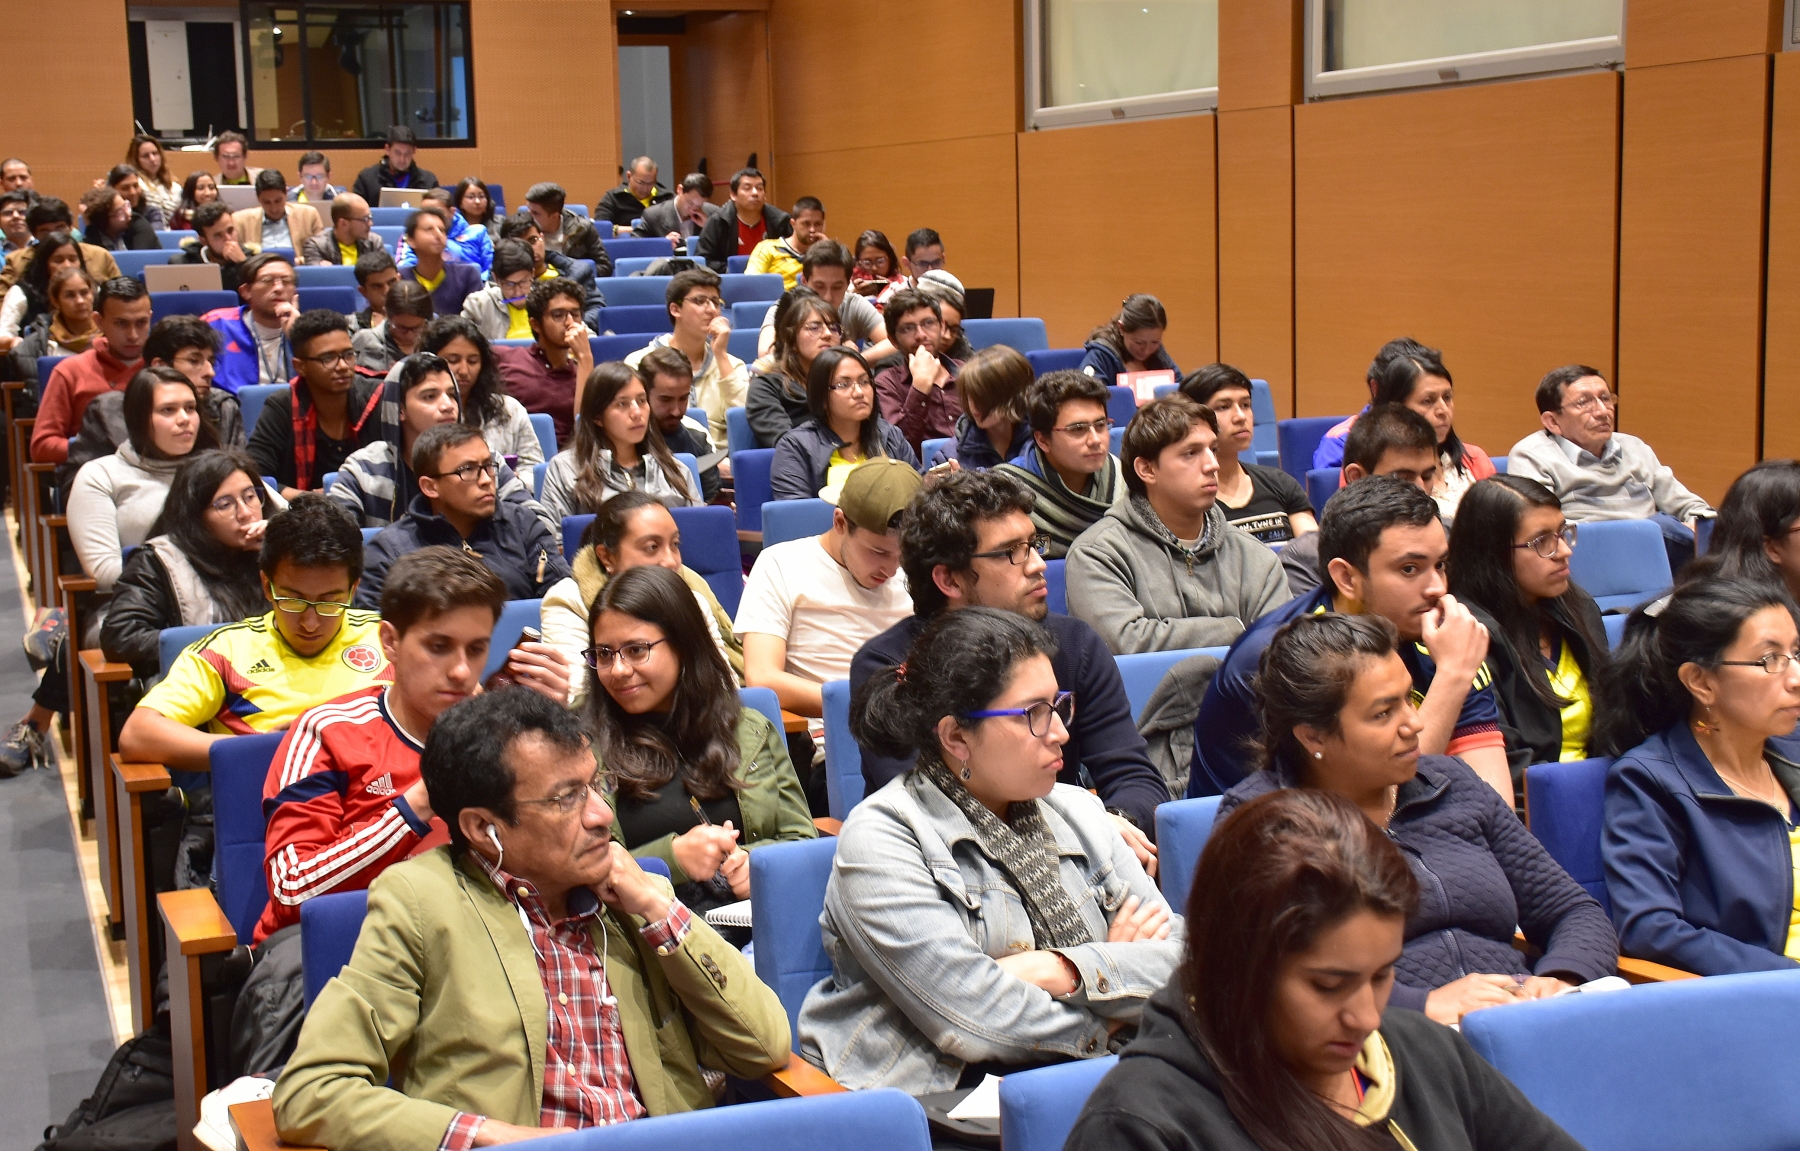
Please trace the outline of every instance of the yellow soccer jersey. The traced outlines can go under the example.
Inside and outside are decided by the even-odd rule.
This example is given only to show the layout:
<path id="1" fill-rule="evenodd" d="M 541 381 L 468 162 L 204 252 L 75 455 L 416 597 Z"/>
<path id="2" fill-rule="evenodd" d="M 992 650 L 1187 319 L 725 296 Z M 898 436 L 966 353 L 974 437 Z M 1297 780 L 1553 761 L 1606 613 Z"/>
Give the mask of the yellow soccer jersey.
<path id="1" fill-rule="evenodd" d="M 140 703 L 177 722 L 217 734 L 239 735 L 284 730 L 308 708 L 393 677 L 379 642 L 379 612 L 347 610 L 335 639 L 322 652 L 308 659 L 297 654 L 279 634 L 273 612 L 224 626 L 185 649 L 175 660 L 166 678 L 145 695 Z"/>

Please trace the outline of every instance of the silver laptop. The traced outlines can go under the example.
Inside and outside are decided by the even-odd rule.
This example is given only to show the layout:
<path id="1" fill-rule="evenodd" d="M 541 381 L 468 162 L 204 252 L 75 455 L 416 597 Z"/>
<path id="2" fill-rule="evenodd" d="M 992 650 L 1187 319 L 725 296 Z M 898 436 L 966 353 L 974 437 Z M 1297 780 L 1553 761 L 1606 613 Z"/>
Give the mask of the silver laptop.
<path id="1" fill-rule="evenodd" d="M 258 207 L 259 203 L 253 185 L 218 185 L 217 189 L 221 200 L 234 212 L 245 209 Z"/>
<path id="2" fill-rule="evenodd" d="M 211 264 L 155 264 L 144 267 L 144 282 L 149 292 L 167 292 L 205 290 L 217 291 L 222 290 L 221 271 L 218 266 Z"/>
<path id="3" fill-rule="evenodd" d="M 379 207 L 405 207 L 418 208 L 422 207 L 427 189 L 381 188 L 379 202 Z"/>

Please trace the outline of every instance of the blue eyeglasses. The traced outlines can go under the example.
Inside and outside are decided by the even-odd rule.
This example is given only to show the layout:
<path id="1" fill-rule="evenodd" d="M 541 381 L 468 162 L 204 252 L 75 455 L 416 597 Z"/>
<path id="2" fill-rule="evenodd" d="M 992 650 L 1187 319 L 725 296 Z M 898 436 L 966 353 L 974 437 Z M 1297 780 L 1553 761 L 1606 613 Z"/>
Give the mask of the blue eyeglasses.
<path id="1" fill-rule="evenodd" d="M 962 713 L 961 718 L 978 719 L 1011 716 L 1025 716 L 1029 732 L 1035 737 L 1042 738 L 1051 733 L 1050 716 L 1054 714 L 1061 719 L 1066 731 L 1071 726 L 1075 710 L 1075 701 L 1073 693 L 1065 691 L 1057 694 L 1051 703 L 1039 702 L 1025 708 L 991 709 Z"/>

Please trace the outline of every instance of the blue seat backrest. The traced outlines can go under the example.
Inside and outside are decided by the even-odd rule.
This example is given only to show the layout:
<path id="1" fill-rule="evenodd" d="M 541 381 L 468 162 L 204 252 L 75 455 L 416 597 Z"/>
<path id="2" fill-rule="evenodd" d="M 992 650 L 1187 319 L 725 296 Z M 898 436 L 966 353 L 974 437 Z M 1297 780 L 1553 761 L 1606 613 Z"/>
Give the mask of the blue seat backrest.
<path id="1" fill-rule="evenodd" d="M 271 764 L 284 735 L 280 731 L 266 734 L 237 736 L 216 741 L 208 748 L 214 809 L 216 870 L 220 905 L 242 943 L 250 944 L 256 924 L 269 900 L 265 863 L 265 832 L 267 816 L 262 799 Z"/>
<path id="2" fill-rule="evenodd" d="M 1111 430 L 1109 438 L 1111 455 L 1121 458 L 1122 446 L 1122 441 L 1125 429 L 1125 425 L 1116 425 Z"/>
<path id="3" fill-rule="evenodd" d="M 749 255 L 734 255 L 727 258 L 727 274 L 743 274 L 748 265 Z"/>
<path id="4" fill-rule="evenodd" d="M 1154 398 L 1161 399 L 1173 394 L 1178 390 L 1178 385 L 1174 384 L 1160 384 L 1154 386 L 1153 393 Z"/>
<path id="5" fill-rule="evenodd" d="M 964 321 L 964 332 L 974 350 L 996 345 L 1007 345 L 1023 353 L 1049 350 L 1050 346 L 1044 321 L 1036 317 L 1017 317 L 1019 318 L 969 319 Z"/>
<path id="6" fill-rule="evenodd" d="M 1321 469 L 1313 468 L 1308 470 L 1305 477 L 1305 489 L 1315 515 L 1322 515 L 1325 504 L 1340 487 L 1341 469 L 1334 467 Z"/>
<path id="7" fill-rule="evenodd" d="M 1177 913 L 1184 911 L 1199 859 L 1213 827 L 1223 796 L 1210 796 L 1201 798 L 1177 800 L 1159 805 L 1156 810 L 1156 823 L 1160 885 L 1163 895 Z"/>
<path id="8" fill-rule="evenodd" d="M 256 384 L 242 387 L 237 394 L 246 434 L 253 432 L 262 410 L 268 398 L 286 389 L 289 385 L 281 384 Z"/>
<path id="9" fill-rule="evenodd" d="M 390 254 L 397 252 L 399 243 L 404 237 L 404 228 L 403 224 L 385 225 L 376 224 L 371 226 L 371 233 L 379 237 Z"/>
<path id="10" fill-rule="evenodd" d="M 1577 544 L 1569 561 L 1571 578 L 1593 597 L 1603 612 L 1626 610 L 1664 594 L 1672 584 L 1672 576 L 1660 526 L 1651 520 L 1616 520 L 1581 522 Z"/>
<path id="11" fill-rule="evenodd" d="M 702 493 L 702 484 L 697 459 L 692 453 L 680 452 L 674 452 L 673 457 L 678 463 L 687 470 L 690 489 L 697 497 Z"/>
<path id="12" fill-rule="evenodd" d="M 1465 1016 L 1461 1032 L 1474 1048 L 1587 1151 L 1671 1151 L 1729 1146 L 1734 1151 L 1770 1151 L 1800 1145 L 1800 1094 L 1792 1086 L 1794 1036 L 1800 1033 L 1800 970 L 1711 977 L 1640 986 L 1621 993 L 1571 995 Z"/>
<path id="13" fill-rule="evenodd" d="M 1000 1120 L 1005 1151 L 1061 1151 L 1092 1092 L 1118 1061 L 1116 1054 L 1094 1059 L 1084 1059 L 1003 1076 L 1000 1088 Z"/>
<path id="14" fill-rule="evenodd" d="M 757 448 L 755 436 L 747 417 L 747 409 L 741 406 L 727 407 L 726 416 L 728 449 L 734 458 L 742 451 Z"/>
<path id="15" fill-rule="evenodd" d="M 507 600 L 493 631 L 487 664 L 482 674 L 484 680 L 499 670 L 504 663 L 508 652 L 519 642 L 523 628 L 529 626 L 539 628 L 541 599 Z"/>
<path id="16" fill-rule="evenodd" d="M 507 203 L 503 185 L 499 183 L 488 181 L 486 185 L 490 199 L 498 216 L 503 216 L 507 214 Z"/>
<path id="17" fill-rule="evenodd" d="M 417 209 L 407 206 L 370 206 L 371 224 L 383 227 L 403 227 L 408 216 Z"/>
<path id="18" fill-rule="evenodd" d="M 1612 759 L 1592 758 L 1579 761 L 1535 764 L 1526 768 L 1525 791 L 1529 828 L 1562 868 L 1596 899 L 1611 914 L 1601 853 L 1605 781 Z"/>
<path id="19" fill-rule="evenodd" d="M 609 257 L 616 263 L 622 258 L 666 258 L 674 255 L 672 246 L 665 237 L 646 237 L 624 236 L 602 240 Z"/>
<path id="20" fill-rule="evenodd" d="M 1505 456 L 1497 456 L 1489 458 L 1495 467 L 1498 474 L 1508 474 L 1509 468 L 1509 457 Z M 1710 521 L 1704 521 L 1710 523 Z"/>
<path id="21" fill-rule="evenodd" d="M 153 317 L 156 321 L 174 315 L 191 315 L 200 316 L 217 309 L 236 306 L 241 302 L 237 294 L 233 292 L 206 290 L 159 292 L 150 293 Z"/>
<path id="22" fill-rule="evenodd" d="M 543 413 L 530 413 L 529 418 L 533 430 L 538 440 L 546 462 L 555 456 L 559 451 L 554 421 L 550 415 Z"/>
<path id="23" fill-rule="evenodd" d="M 747 364 L 755 361 L 758 357 L 760 330 L 755 328 L 739 328 L 732 331 L 728 338 L 728 351 L 735 358 Z"/>
<path id="24" fill-rule="evenodd" d="M 622 334 L 595 336 L 590 338 L 590 347 L 595 364 L 614 361 L 621 361 L 631 353 L 647 347 L 654 337 L 648 332 L 634 332 Z"/>
<path id="25" fill-rule="evenodd" d="M 734 450 L 731 454 L 735 488 L 738 528 L 742 531 L 763 531 L 762 508 L 772 497 L 771 469 L 774 448 L 751 448 L 740 451 Z"/>
<path id="26" fill-rule="evenodd" d="M 770 501 L 764 504 L 762 511 L 764 547 L 791 540 L 821 534 L 831 528 L 834 506 L 822 499 L 814 498 L 803 500 Z"/>
<path id="27" fill-rule="evenodd" d="M 305 286 L 298 289 L 298 304 L 302 310 L 326 309 L 347 315 L 355 314 L 366 302 L 355 287 L 337 286 Z"/>
<path id="28" fill-rule="evenodd" d="M 589 210 L 585 204 L 572 202 L 565 205 L 567 209 L 571 211 L 576 215 L 583 218 L 588 218 L 590 214 Z"/>
<path id="29" fill-rule="evenodd" d="M 613 263 L 613 277 L 629 277 L 637 273 L 648 271 L 651 265 L 655 263 L 660 259 L 666 259 L 666 256 L 629 256 L 614 258 Z"/>
<path id="30" fill-rule="evenodd" d="M 1190 649 L 1174 649 L 1119 655 L 1115 659 L 1128 699 L 1134 719 L 1140 719 L 1148 702 L 1170 669 L 1187 658 L 1198 655 L 1208 655 L 1222 661 L 1229 650 L 1228 646 Z"/>
<path id="31" fill-rule="evenodd" d="M 763 319 L 772 305 L 769 301 L 757 299 L 745 301 L 731 305 L 729 311 L 731 322 L 734 329 L 760 329 Z"/>
<path id="32" fill-rule="evenodd" d="M 40 395 L 47 384 L 57 364 L 71 357 L 64 355 L 57 355 L 53 356 L 41 356 L 37 358 L 38 381 L 38 391 Z"/>
<path id="33" fill-rule="evenodd" d="M 956 442 L 954 437 L 939 437 L 922 440 L 920 451 L 920 465 L 922 470 L 927 470 L 935 464 L 940 453 L 945 453 L 945 459 L 956 457 Z"/>
<path id="34" fill-rule="evenodd" d="M 930 1151 L 932 1144 L 924 1110 L 916 1100 L 893 1087 L 738 1104 L 639 1120 L 547 1138 L 541 1144 L 543 1151 L 667 1151 L 671 1148 L 729 1147 L 733 1151 L 842 1151 L 846 1147 L 879 1146 L 884 1151 Z"/>
<path id="35" fill-rule="evenodd" d="M 1271 388 L 1266 380 L 1252 379 L 1252 409 L 1254 424 L 1252 451 L 1278 452 L 1278 441 L 1276 431 L 1278 419 Z"/>
<path id="36" fill-rule="evenodd" d="M 337 471 L 327 473 L 321 477 L 321 491 L 327 493 L 334 487 L 340 475 Z"/>
<path id="37" fill-rule="evenodd" d="M 295 269 L 296 281 L 299 288 L 303 289 L 311 287 L 356 287 L 355 270 L 354 265 L 303 265 Z"/>
<path id="38" fill-rule="evenodd" d="M 1058 558 L 1047 561 L 1045 577 L 1047 585 L 1047 602 L 1048 610 L 1060 614 L 1067 614 L 1065 559 Z"/>
<path id="39" fill-rule="evenodd" d="M 1084 347 L 1071 349 L 1046 349 L 1028 350 L 1024 353 L 1035 374 L 1040 375 L 1057 370 L 1077 370 L 1086 354 Z"/>
<path id="40" fill-rule="evenodd" d="M 1282 469 L 1304 485 L 1307 472 L 1311 470 L 1314 451 L 1327 431 L 1346 417 L 1302 417 L 1277 421 L 1277 439 Z"/>
<path id="41" fill-rule="evenodd" d="M 1109 385 L 1108 389 L 1107 414 L 1116 426 L 1122 426 L 1129 423 L 1136 413 L 1137 407 L 1135 396 L 1130 388 L 1119 385 Z"/>
<path id="42" fill-rule="evenodd" d="M 778 732 L 783 732 L 784 726 L 779 699 L 774 690 L 766 687 L 747 687 L 738 689 L 742 706 L 752 708 L 760 712 Z"/>
<path id="43" fill-rule="evenodd" d="M 598 286 L 608 306 L 648 305 L 665 305 L 667 288 L 672 276 L 656 277 L 622 277 L 606 279 Z"/>
<path id="44" fill-rule="evenodd" d="M 840 820 L 846 818 L 852 808 L 864 797 L 865 783 L 861 767 L 860 749 L 850 729 L 850 686 L 848 680 L 832 680 L 822 685 L 823 713 L 827 786 L 830 816 Z"/>
<path id="45" fill-rule="evenodd" d="M 384 528 L 362 528 L 360 530 L 365 548 Z"/>
<path id="46" fill-rule="evenodd" d="M 685 565 L 703 577 L 726 612 L 734 618 L 745 586 L 735 519 L 730 508 L 718 505 L 700 507 L 684 507 L 671 509 L 680 534 L 682 558 Z"/>
<path id="47" fill-rule="evenodd" d="M 697 406 L 690 406 L 686 413 L 686 418 L 695 422 L 704 427 L 708 426 L 710 418 L 705 408 Z"/>
<path id="48" fill-rule="evenodd" d="M 216 629 L 218 625 L 187 625 L 179 627 L 163 629 L 159 634 L 159 658 L 161 670 L 165 675 L 177 656 L 194 642 L 210 634 Z"/>
<path id="49" fill-rule="evenodd" d="M 1610 648 L 1616 650 L 1622 641 L 1628 616 L 1620 614 L 1603 616 L 1603 626 L 1605 630 Z"/>
<path id="50" fill-rule="evenodd" d="M 820 921 L 837 841 L 834 836 L 815 839 L 768 844 L 750 854 L 752 915 L 756 930 L 755 967 L 759 980 L 775 991 L 788 1015 L 796 1049 L 798 1044 L 798 1013 L 808 990 L 831 973 L 831 962 L 823 946 Z"/>
<path id="51" fill-rule="evenodd" d="M 304 1004 L 309 1007 L 323 988 L 351 960 L 367 908 L 368 894 L 365 890 L 318 895 L 301 904 L 301 940 Z"/>
<path id="52" fill-rule="evenodd" d="M 564 517 L 562 521 L 562 550 L 564 558 L 572 563 L 579 547 L 580 540 L 589 525 L 594 521 L 595 516 L 592 512 L 578 515 Z"/>
<path id="53" fill-rule="evenodd" d="M 727 306 L 746 301 L 755 300 L 773 302 L 779 299 L 785 289 L 784 279 L 778 274 L 729 274 L 721 278 L 721 295 Z"/>
<path id="54" fill-rule="evenodd" d="M 196 233 L 191 230 L 157 230 L 155 234 L 159 243 L 163 248 L 172 250 L 179 249 L 184 238 L 196 238 Z"/>
<path id="55" fill-rule="evenodd" d="M 122 276 L 141 279 L 143 270 L 148 266 L 166 264 L 175 253 L 167 249 L 160 249 L 146 250 L 125 250 L 113 252 L 113 256 Z"/>
<path id="56" fill-rule="evenodd" d="M 601 309 L 599 322 L 601 331 L 617 334 L 636 333 L 658 334 L 672 331 L 672 318 L 666 307 L 659 305 L 618 306 L 610 305 Z"/>

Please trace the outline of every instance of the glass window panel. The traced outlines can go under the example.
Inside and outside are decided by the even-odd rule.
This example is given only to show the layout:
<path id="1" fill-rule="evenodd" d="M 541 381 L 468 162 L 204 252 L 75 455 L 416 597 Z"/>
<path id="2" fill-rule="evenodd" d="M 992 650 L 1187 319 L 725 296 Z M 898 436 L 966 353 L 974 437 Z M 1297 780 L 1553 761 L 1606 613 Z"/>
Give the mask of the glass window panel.
<path id="1" fill-rule="evenodd" d="M 1561 43 L 1621 34 L 1622 9 L 1619 0 L 1324 0 L 1325 71 L 1370 67 Z"/>
<path id="2" fill-rule="evenodd" d="M 1217 0 L 1042 0 L 1044 27 L 1044 106 L 1059 106 L 1211 88 L 1217 85 Z"/>
<path id="3" fill-rule="evenodd" d="M 297 9 L 254 5 L 250 11 L 249 29 L 250 51 L 250 85 L 254 106 L 253 125 L 254 137 L 259 140 L 304 140 L 306 136 L 299 16 Z"/>

